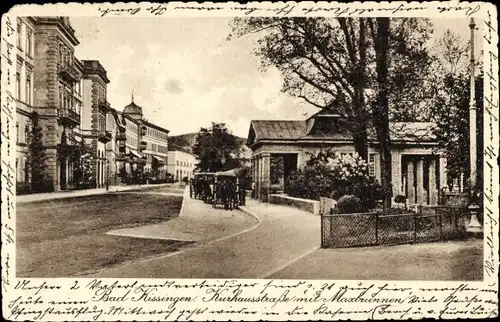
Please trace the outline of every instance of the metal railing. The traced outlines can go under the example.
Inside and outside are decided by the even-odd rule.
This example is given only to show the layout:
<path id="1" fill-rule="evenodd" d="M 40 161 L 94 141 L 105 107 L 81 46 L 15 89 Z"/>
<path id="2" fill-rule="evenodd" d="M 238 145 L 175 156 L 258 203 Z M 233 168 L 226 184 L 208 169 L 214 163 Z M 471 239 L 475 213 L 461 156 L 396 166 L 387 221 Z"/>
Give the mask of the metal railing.
<path id="1" fill-rule="evenodd" d="M 80 122 L 80 115 L 76 110 L 72 110 L 67 108 L 63 108 L 57 110 L 59 118 L 63 119 L 67 119 L 75 123 L 79 124 Z"/>
<path id="2" fill-rule="evenodd" d="M 460 207 L 438 206 L 432 207 L 420 206 L 417 212 L 412 212 L 397 214 L 384 213 L 384 211 L 377 212 L 350 214 L 334 214 L 326 213 L 321 215 L 321 248 L 336 248 L 362 246 L 387 245 L 430 242 L 454 239 L 464 237 L 468 215 L 467 207 Z"/>

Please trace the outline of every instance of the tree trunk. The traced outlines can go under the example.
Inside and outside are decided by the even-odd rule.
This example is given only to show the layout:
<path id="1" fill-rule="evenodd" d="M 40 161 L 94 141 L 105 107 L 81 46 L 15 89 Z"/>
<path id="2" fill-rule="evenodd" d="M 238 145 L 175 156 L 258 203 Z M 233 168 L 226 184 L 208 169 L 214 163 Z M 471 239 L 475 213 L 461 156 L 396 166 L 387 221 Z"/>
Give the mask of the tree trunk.
<path id="1" fill-rule="evenodd" d="M 381 180 L 385 191 L 384 208 L 391 207 L 392 187 L 392 166 L 391 143 L 389 127 L 389 105 L 388 98 L 389 94 L 388 90 L 389 86 L 388 81 L 388 52 L 389 48 L 388 44 L 389 26 L 390 23 L 389 18 L 376 18 L 377 26 L 375 31 L 372 23 L 372 34 L 374 39 L 374 43 L 376 58 L 376 66 L 378 89 L 376 101 L 373 107 L 373 119 L 381 153 Z"/>
<path id="2" fill-rule="evenodd" d="M 366 127 L 365 128 L 359 127 L 358 131 L 355 131 L 355 133 L 353 133 L 353 139 L 355 150 L 355 151 L 363 160 L 367 161 L 368 159 L 368 155 L 367 151 L 368 141 Z"/>

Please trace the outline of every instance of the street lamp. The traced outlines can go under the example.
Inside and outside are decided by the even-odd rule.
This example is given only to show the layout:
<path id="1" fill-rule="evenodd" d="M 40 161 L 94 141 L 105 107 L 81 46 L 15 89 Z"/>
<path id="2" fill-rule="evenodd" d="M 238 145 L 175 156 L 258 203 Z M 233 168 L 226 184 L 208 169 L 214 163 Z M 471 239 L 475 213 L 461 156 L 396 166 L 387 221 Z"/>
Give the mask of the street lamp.
<path id="1" fill-rule="evenodd" d="M 476 190 L 477 180 L 477 165 L 476 161 L 477 157 L 476 142 L 477 138 L 476 125 L 476 110 L 475 87 L 475 64 L 474 41 L 475 23 L 473 18 L 471 18 L 469 26 L 471 31 L 471 41 L 470 78 L 470 93 L 469 116 L 469 126 L 470 148 L 470 197 L 470 204 L 468 208 L 471 218 L 466 232 L 475 233 L 479 233 L 483 230 L 477 216 L 479 212 L 480 208 L 477 202 Z"/>
<path id="2" fill-rule="evenodd" d="M 106 159 L 106 191 L 109 191 L 109 162 L 110 164 L 109 159 Z"/>

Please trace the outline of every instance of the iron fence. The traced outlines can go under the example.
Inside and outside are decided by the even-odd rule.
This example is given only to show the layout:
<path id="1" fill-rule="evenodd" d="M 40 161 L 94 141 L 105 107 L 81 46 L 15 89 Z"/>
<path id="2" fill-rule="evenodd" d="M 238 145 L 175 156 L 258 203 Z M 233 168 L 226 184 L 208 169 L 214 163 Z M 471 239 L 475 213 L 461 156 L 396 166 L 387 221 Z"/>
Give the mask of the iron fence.
<path id="1" fill-rule="evenodd" d="M 387 245 L 414 243 L 421 243 L 454 239 L 464 237 L 468 215 L 467 207 L 439 206 L 420 206 L 417 211 L 398 214 L 389 214 L 382 211 L 377 212 L 350 214 L 321 214 L 321 247 L 326 248 L 336 248 L 362 246 Z"/>

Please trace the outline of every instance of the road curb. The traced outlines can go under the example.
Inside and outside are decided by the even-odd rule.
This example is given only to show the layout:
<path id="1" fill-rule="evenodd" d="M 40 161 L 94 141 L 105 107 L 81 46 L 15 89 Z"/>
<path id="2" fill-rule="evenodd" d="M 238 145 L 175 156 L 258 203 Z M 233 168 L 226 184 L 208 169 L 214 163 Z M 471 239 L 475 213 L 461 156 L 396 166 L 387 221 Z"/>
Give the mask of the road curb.
<path id="1" fill-rule="evenodd" d="M 60 193 L 54 193 L 46 198 L 34 200 L 18 200 L 16 195 L 16 204 L 23 204 L 40 202 L 52 200 L 57 200 L 70 199 L 82 197 L 99 195 L 112 194 L 121 192 L 125 192 L 133 190 L 140 190 L 148 188 L 161 187 L 167 186 L 171 184 L 156 184 L 154 185 L 145 185 L 137 187 L 137 186 L 132 187 L 126 186 L 118 186 L 110 187 L 110 191 L 91 191 L 88 193 L 82 194 L 78 194 L 76 189 L 74 195 L 57 195 Z M 120 189 L 117 187 L 124 187 Z"/>

